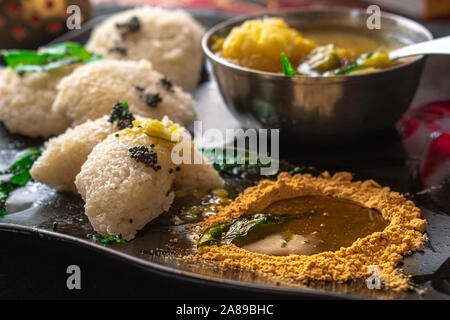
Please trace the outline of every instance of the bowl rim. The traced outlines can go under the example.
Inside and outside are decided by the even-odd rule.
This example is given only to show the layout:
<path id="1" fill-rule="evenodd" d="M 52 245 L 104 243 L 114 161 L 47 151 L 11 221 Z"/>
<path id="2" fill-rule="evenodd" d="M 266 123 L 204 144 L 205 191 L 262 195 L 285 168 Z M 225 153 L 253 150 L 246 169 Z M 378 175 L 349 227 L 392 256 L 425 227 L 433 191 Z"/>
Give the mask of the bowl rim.
<path id="1" fill-rule="evenodd" d="M 303 75 L 287 76 L 281 73 L 263 71 L 241 66 L 227 60 L 223 58 L 211 51 L 208 45 L 211 36 L 217 32 L 233 24 L 268 15 L 274 16 L 285 13 L 320 12 L 333 12 L 340 13 L 344 12 L 349 13 L 356 12 L 359 14 L 367 14 L 364 9 L 351 7 L 339 6 L 331 6 L 327 8 L 307 8 L 293 9 L 269 10 L 260 11 L 256 13 L 241 15 L 227 19 L 209 29 L 202 38 L 201 44 L 203 51 L 209 60 L 239 72 L 250 74 L 265 78 L 269 78 L 288 81 L 326 81 L 331 82 L 350 81 L 354 79 L 360 79 L 369 78 L 375 75 L 382 75 L 392 71 L 407 67 L 420 61 L 424 60 L 427 56 L 418 56 L 412 59 L 411 61 L 373 72 L 349 75 L 342 75 L 334 77 L 322 76 L 313 76 Z M 434 38 L 431 32 L 423 25 L 412 19 L 396 14 L 385 12 L 381 12 L 381 17 L 405 23 L 421 30 L 426 37 L 430 40 Z"/>

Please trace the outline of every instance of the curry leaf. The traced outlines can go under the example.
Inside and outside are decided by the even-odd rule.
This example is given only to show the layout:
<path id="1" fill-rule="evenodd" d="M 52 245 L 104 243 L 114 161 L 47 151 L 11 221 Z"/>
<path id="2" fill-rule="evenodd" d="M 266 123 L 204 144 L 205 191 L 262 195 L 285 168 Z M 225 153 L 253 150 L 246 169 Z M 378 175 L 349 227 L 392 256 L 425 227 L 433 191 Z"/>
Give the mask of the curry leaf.
<path id="1" fill-rule="evenodd" d="M 231 155 L 227 153 L 227 149 L 232 147 L 230 147 L 215 149 L 217 148 L 201 148 L 202 153 L 211 161 L 216 171 L 221 172 L 227 172 L 234 168 L 239 167 L 245 166 L 247 168 L 257 169 L 258 170 L 265 167 L 270 167 L 271 162 L 266 163 L 262 163 L 257 152 L 246 149 L 238 148 L 233 148 L 233 154 Z M 276 161 L 275 159 L 270 161 Z"/>
<path id="2" fill-rule="evenodd" d="M 269 227 L 282 224 L 290 220 L 306 218 L 316 213 L 307 212 L 305 213 L 290 215 L 280 215 L 264 213 L 258 213 L 251 215 L 244 215 L 238 218 L 231 220 L 231 222 L 224 222 L 207 228 L 201 236 L 198 242 L 198 246 L 223 245 L 231 243 L 238 244 L 245 242 L 246 237 L 248 237 L 252 231 L 262 227 Z"/>
<path id="3" fill-rule="evenodd" d="M 0 171 L 0 175 L 12 175 L 9 179 L 0 182 L 0 215 L 7 215 L 6 208 L 6 201 L 10 193 L 21 187 L 25 186 L 31 179 L 31 176 L 29 172 L 33 164 L 41 154 L 41 149 L 34 147 L 32 147 L 17 153 L 15 157 L 14 161 L 6 170 Z"/>
<path id="4" fill-rule="evenodd" d="M 1 50 L 0 53 L 7 66 L 19 73 L 28 72 L 48 71 L 79 62 L 88 62 L 98 60 L 103 58 L 102 56 L 88 52 L 82 45 L 71 42 L 63 42 L 65 43 L 58 44 L 48 47 L 43 47 L 36 51 L 30 50 Z"/>
<path id="5" fill-rule="evenodd" d="M 222 234 L 228 230 L 230 226 L 230 223 L 224 222 L 207 228 L 199 239 L 198 244 L 198 246 L 220 245 Z"/>
<path id="6" fill-rule="evenodd" d="M 232 242 L 236 239 L 241 237 L 245 237 L 251 229 L 261 224 L 268 223 L 273 223 L 278 224 L 280 220 L 275 216 L 268 214 L 258 213 L 248 217 L 244 216 L 239 219 L 234 221 L 231 225 L 228 231 L 222 239 L 221 242 L 223 244 L 228 244 Z"/>

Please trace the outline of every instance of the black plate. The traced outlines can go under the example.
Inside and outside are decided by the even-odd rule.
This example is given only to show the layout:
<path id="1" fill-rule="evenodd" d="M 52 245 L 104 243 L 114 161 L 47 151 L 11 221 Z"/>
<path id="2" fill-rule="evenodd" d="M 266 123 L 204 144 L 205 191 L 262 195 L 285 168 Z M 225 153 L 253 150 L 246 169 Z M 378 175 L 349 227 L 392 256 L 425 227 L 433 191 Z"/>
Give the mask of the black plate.
<path id="1" fill-rule="evenodd" d="M 223 269 L 212 263 L 202 265 L 178 260 L 176 255 L 189 249 L 191 245 L 188 233 L 177 234 L 178 244 L 170 242 L 174 232 L 182 231 L 183 225 L 174 226 L 170 219 L 176 209 L 152 221 L 133 241 L 105 246 L 93 239 L 93 231 L 83 212 L 83 203 L 79 196 L 56 192 L 46 186 L 31 182 L 27 187 L 15 192 L 8 202 L 9 215 L 0 218 L 0 231 L 26 235 L 30 241 L 35 241 L 36 235 L 57 240 L 68 247 L 75 245 L 85 249 L 115 257 L 130 266 L 141 266 L 147 272 L 159 276 L 168 276 L 174 279 L 197 282 L 205 287 L 218 288 L 226 287 L 263 293 L 276 296 L 339 298 L 422 299 L 450 299 L 448 275 L 442 272 L 429 278 L 450 256 L 450 219 L 448 208 L 440 208 L 428 197 L 420 197 L 424 217 L 429 223 L 427 231 L 430 241 L 422 252 L 418 252 L 404 259 L 403 267 L 406 273 L 417 276 L 417 289 L 428 289 L 423 297 L 416 291 L 398 293 L 389 291 L 367 289 L 363 280 L 344 283 L 314 281 L 307 284 L 286 285 L 252 272 Z M 375 141 L 366 141 L 350 146 L 336 146 L 332 148 L 315 148 L 304 149 L 299 146 L 281 145 L 282 158 L 297 164 L 315 165 L 321 169 L 333 171 L 344 170 L 355 172 L 357 179 L 373 179 L 400 192 L 419 191 L 415 175 L 420 159 L 406 152 L 400 137 L 394 130 L 377 137 Z M 214 81 L 209 79 L 203 82 L 195 93 L 197 118 L 204 121 L 205 127 L 222 129 L 239 127 L 224 105 Z M 42 140 L 33 140 L 9 134 L 2 126 L 0 132 L 0 161 L 5 166 L 9 163 L 17 150 L 33 145 L 42 145 Z M 92 27 L 105 18 L 98 17 L 85 25 L 81 32 L 74 32 L 64 35 L 59 41 L 74 41 L 85 42 Z M 225 18 L 225 16 L 203 11 L 193 13 L 200 22 L 209 27 Z M 249 180 L 241 180 L 230 177 L 226 181 L 242 189 L 249 184 Z M 430 62 L 432 68 L 437 68 L 439 59 Z M 431 73 L 435 77 L 433 69 L 427 68 L 425 78 Z M 448 76 L 441 81 L 448 83 Z M 419 102 L 424 94 L 418 96 Z M 54 231 L 54 222 L 58 225 Z"/>

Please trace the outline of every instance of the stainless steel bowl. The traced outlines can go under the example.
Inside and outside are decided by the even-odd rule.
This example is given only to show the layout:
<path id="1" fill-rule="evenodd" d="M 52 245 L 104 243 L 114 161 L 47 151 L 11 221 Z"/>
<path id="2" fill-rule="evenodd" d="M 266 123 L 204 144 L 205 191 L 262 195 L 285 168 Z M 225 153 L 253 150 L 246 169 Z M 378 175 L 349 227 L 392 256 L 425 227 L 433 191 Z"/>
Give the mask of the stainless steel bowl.
<path id="1" fill-rule="evenodd" d="M 334 77 L 317 77 L 303 76 L 287 77 L 281 74 L 259 71 L 239 66 L 213 53 L 209 47 L 212 36 L 226 37 L 231 29 L 246 20 L 266 16 L 284 18 L 289 25 L 300 30 L 304 28 L 353 28 L 364 31 L 370 37 L 381 33 L 388 38 L 395 37 L 410 43 L 415 43 L 432 39 L 431 33 L 423 26 L 414 21 L 397 15 L 382 13 L 380 30 L 370 30 L 366 28 L 367 15 L 365 11 L 357 9 L 338 8 L 334 9 L 316 9 L 290 10 L 238 17 L 226 21 L 210 29 L 203 38 L 202 47 L 212 66 L 213 72 L 225 102 L 244 128 L 280 128 L 280 138 L 290 140 L 312 142 L 346 141 L 377 133 L 393 127 L 407 109 L 416 91 L 425 61 L 425 57 L 418 57 L 407 63 L 373 73 Z"/>

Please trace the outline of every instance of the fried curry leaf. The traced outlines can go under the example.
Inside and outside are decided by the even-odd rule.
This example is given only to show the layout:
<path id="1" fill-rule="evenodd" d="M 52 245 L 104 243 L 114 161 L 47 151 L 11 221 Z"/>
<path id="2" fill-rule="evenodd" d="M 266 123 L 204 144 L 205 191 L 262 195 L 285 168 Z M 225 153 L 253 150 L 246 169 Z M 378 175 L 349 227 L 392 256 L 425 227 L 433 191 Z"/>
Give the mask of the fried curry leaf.
<path id="1" fill-rule="evenodd" d="M 296 74 L 295 70 L 289 60 L 287 56 L 283 51 L 280 56 L 282 64 L 284 74 L 287 76 L 295 76 Z"/>
<path id="2" fill-rule="evenodd" d="M 103 57 L 99 55 L 91 53 L 85 49 L 83 45 L 71 42 L 65 42 L 63 43 L 41 48 L 37 51 L 29 50 L 1 50 L 0 53 L 7 66 L 19 73 L 30 72 L 48 71 L 79 62 L 88 62 L 102 59 Z"/>
<path id="3" fill-rule="evenodd" d="M 224 222 L 210 227 L 206 229 L 199 239 L 198 244 L 198 246 L 202 246 L 219 245 L 221 244 L 222 234 L 227 231 L 230 227 L 231 223 Z"/>
<path id="4" fill-rule="evenodd" d="M 231 243 L 236 240 L 247 235 L 251 229 L 261 224 L 278 224 L 281 220 L 279 217 L 268 214 L 261 213 L 257 213 L 248 217 L 244 216 L 239 219 L 235 220 L 230 226 L 229 230 L 221 240 L 221 244 L 227 244 Z"/>
<path id="5" fill-rule="evenodd" d="M 245 239 L 250 233 L 258 228 L 265 227 L 269 227 L 282 224 L 293 219 L 300 219 L 308 217 L 315 213 L 307 212 L 309 213 L 304 213 L 292 215 L 280 215 L 264 213 L 258 213 L 251 215 L 244 215 L 238 218 L 231 220 L 231 222 L 225 222 L 207 228 L 199 239 L 198 246 L 205 246 L 216 245 L 218 246 L 232 243 L 237 244 L 245 242 Z"/>
<path id="6" fill-rule="evenodd" d="M 10 193 L 21 187 L 25 186 L 31 179 L 31 176 L 29 172 L 33 164 L 41 154 L 41 149 L 33 147 L 24 150 L 18 153 L 15 157 L 13 164 L 9 166 L 6 170 L 0 171 L 0 175 L 10 175 L 12 176 L 8 179 L 0 182 L 0 215 L 7 215 L 6 206 L 6 201 Z"/>

